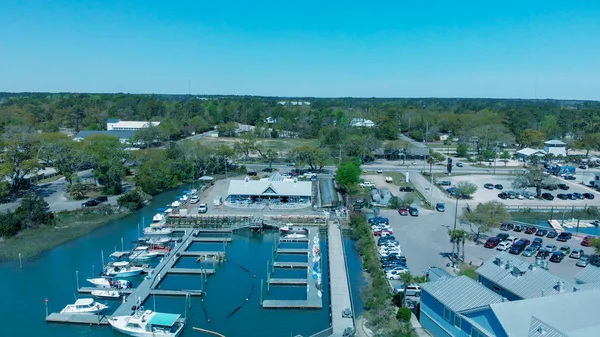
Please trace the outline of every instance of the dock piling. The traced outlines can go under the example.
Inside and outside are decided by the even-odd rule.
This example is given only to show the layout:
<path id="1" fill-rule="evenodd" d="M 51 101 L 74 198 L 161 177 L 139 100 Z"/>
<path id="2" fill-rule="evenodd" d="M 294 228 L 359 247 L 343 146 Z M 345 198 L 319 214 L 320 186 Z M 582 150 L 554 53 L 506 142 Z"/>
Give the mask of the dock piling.
<path id="1" fill-rule="evenodd" d="M 101 255 L 102 267 L 103 269 L 105 265 L 104 260 L 104 254 L 102 249 L 101 251 Z"/>
<path id="2" fill-rule="evenodd" d="M 93 271 L 92 276 L 96 276 L 95 269 L 95 265 L 92 266 Z"/>
<path id="3" fill-rule="evenodd" d="M 124 251 L 124 239 L 125 238 L 121 237 L 121 251 Z"/>
<path id="4" fill-rule="evenodd" d="M 22 254 L 20 253 L 18 254 L 19 256 L 20 269 L 22 269 Z"/>
<path id="5" fill-rule="evenodd" d="M 264 281 L 265 280 L 261 279 L 261 286 L 260 299 L 260 303 L 262 306 L 263 300 L 263 285 Z"/>
<path id="6" fill-rule="evenodd" d="M 46 317 L 48 317 L 49 316 L 48 303 L 49 300 L 47 298 L 44 300 L 45 304 L 45 309 Z"/>
<path id="7" fill-rule="evenodd" d="M 79 288 L 79 282 L 78 271 L 76 271 L 76 286 L 78 290 Z"/>

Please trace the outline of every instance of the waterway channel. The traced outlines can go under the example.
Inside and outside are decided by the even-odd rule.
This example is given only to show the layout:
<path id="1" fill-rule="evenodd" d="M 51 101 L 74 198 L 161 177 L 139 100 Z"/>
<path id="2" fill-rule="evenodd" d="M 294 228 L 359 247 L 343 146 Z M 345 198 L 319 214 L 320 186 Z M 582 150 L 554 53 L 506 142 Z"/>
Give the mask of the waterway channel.
<path id="1" fill-rule="evenodd" d="M 187 317 L 188 321 L 184 336 L 209 336 L 204 333 L 193 331 L 192 326 L 216 331 L 226 336 L 308 336 L 329 327 L 329 295 L 327 291 L 323 292 L 323 309 L 297 310 L 267 310 L 260 307 L 261 280 L 267 281 L 267 260 L 272 260 L 272 250 L 277 241 L 278 232 L 274 231 L 258 235 L 245 231 L 239 231 L 232 235 L 233 242 L 227 245 L 228 262 L 216 267 L 217 272 L 203 284 L 199 275 L 168 275 L 160 285 L 160 289 L 202 289 L 208 293 L 204 299 L 193 297 L 187 311 L 184 297 L 150 297 L 144 306 L 162 312 L 177 313 Z M 112 251 L 121 249 L 121 237 L 127 250 L 130 242 L 137 239 L 138 223 L 148 222 L 159 208 L 173 201 L 186 188 L 180 188 L 157 196 L 143 209 L 85 236 L 62 245 L 31 260 L 23 261 L 23 269 L 19 268 L 18 261 L 0 263 L 0 287 L 3 291 L 0 303 L 0 336 L 87 336 L 102 337 L 120 335 L 106 326 L 92 326 L 68 324 L 49 324 L 45 322 L 45 299 L 48 299 L 48 312 L 58 312 L 66 305 L 74 302 L 76 297 L 90 297 L 77 294 L 77 271 L 80 286 L 91 286 L 85 280 L 101 270 L 101 250 L 107 260 Z M 359 289 L 362 285 L 360 262 L 352 241 L 345 237 L 345 242 L 354 305 L 357 315 L 361 310 Z M 305 289 L 301 287 L 272 287 L 268 296 L 264 285 L 264 296 L 274 299 L 302 299 Z M 204 243 L 195 243 L 192 250 L 223 250 L 222 244 Z M 182 258 L 176 267 L 189 268 L 199 267 L 193 258 Z M 277 277 L 299 277 L 298 271 L 284 270 L 277 272 Z M 323 290 L 327 289 L 327 269 L 323 269 Z M 115 310 L 120 302 L 101 300 Z M 321 245 L 326 263 L 326 242 L 322 240 Z M 239 310 L 229 317 L 234 310 L 241 306 Z"/>

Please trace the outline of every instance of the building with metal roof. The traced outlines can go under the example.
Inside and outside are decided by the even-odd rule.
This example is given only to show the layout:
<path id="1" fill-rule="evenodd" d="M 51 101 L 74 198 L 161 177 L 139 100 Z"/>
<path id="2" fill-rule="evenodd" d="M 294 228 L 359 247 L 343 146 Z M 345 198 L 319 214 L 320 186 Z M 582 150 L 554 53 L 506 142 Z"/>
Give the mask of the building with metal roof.
<path id="1" fill-rule="evenodd" d="M 160 122 L 140 121 L 122 121 L 119 119 L 108 119 L 106 127 L 107 130 L 123 130 L 134 131 L 152 126 L 156 127 L 156 126 L 160 125 Z"/>
<path id="2" fill-rule="evenodd" d="M 447 278 L 451 278 L 455 277 L 455 276 L 451 274 L 446 270 L 442 268 L 434 266 L 428 268 L 427 274 L 428 280 L 432 282 L 443 279 Z"/>
<path id="3" fill-rule="evenodd" d="M 565 156 L 566 156 L 566 148 L 567 144 L 559 140 L 553 139 L 555 140 L 551 140 L 544 142 L 544 151 L 549 154 L 552 154 L 556 156 L 560 155 Z"/>
<path id="4" fill-rule="evenodd" d="M 486 262 L 476 270 L 479 282 L 486 287 L 501 295 L 509 300 L 516 300 L 554 295 L 564 292 L 571 292 L 577 285 L 567 281 L 560 277 L 550 273 L 549 271 L 536 264 L 532 264 L 505 252 L 501 252 L 493 258 Z"/>
<path id="5" fill-rule="evenodd" d="M 81 141 L 90 136 L 95 135 L 103 135 L 112 136 L 118 138 L 121 143 L 125 144 L 130 143 L 133 136 L 135 132 L 128 130 L 113 130 L 105 131 L 87 130 L 79 131 L 72 140 Z"/>
<path id="6" fill-rule="evenodd" d="M 578 273 L 575 275 L 575 279 L 578 284 L 592 283 L 596 282 L 600 282 L 600 268 L 590 264 L 584 268 Z"/>
<path id="7" fill-rule="evenodd" d="M 270 178 L 254 180 L 247 177 L 243 180 L 231 180 L 229 185 L 228 192 L 227 201 L 234 204 L 247 203 L 269 203 L 273 204 L 286 203 L 310 203 L 312 199 L 312 181 L 299 181 L 296 179 L 284 179 L 276 173 Z"/>

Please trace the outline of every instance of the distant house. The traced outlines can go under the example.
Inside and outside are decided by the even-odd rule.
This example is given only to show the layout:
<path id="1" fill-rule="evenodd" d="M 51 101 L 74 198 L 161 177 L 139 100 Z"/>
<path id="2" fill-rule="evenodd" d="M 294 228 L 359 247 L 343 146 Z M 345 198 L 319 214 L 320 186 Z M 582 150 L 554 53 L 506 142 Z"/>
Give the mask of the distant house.
<path id="1" fill-rule="evenodd" d="M 265 123 L 269 124 L 273 124 L 277 123 L 277 119 L 269 116 L 270 117 L 265 118 L 264 121 Z"/>
<path id="2" fill-rule="evenodd" d="M 350 126 L 353 127 L 373 127 L 375 126 L 374 122 L 368 119 L 360 118 L 353 118 L 350 122 Z"/>
<path id="3" fill-rule="evenodd" d="M 447 134 L 442 134 L 439 136 L 439 140 L 442 141 L 447 141 L 449 139 L 449 135 Z"/>
<path id="4" fill-rule="evenodd" d="M 544 151 L 549 154 L 552 154 L 556 156 L 566 156 L 566 148 L 567 144 L 559 140 L 554 139 L 556 140 L 552 140 L 544 142 Z"/>
<path id="5" fill-rule="evenodd" d="M 311 103 L 306 101 L 280 101 L 276 103 L 280 105 L 294 105 L 298 106 L 307 105 L 305 106 L 311 105 Z"/>
<path id="6" fill-rule="evenodd" d="M 138 121 L 122 121 L 119 119 L 108 119 L 106 128 L 108 131 L 113 130 L 121 130 L 134 131 L 145 128 L 151 126 L 156 126 L 160 125 L 160 122 Z"/>
<path id="7" fill-rule="evenodd" d="M 424 147 L 412 147 L 407 149 L 406 148 L 405 154 L 406 152 L 407 159 L 425 159 L 429 157 L 430 156 L 430 152 L 428 148 Z"/>
<path id="8" fill-rule="evenodd" d="M 73 139 L 75 141 L 81 141 L 90 136 L 95 135 L 103 135 L 112 136 L 118 138 L 120 143 L 125 144 L 129 144 L 135 132 L 131 130 L 119 130 L 97 131 L 85 131 L 85 130 L 77 133 Z"/>
<path id="9" fill-rule="evenodd" d="M 545 155 L 545 151 L 538 149 L 527 148 L 523 148 L 523 149 L 516 151 L 515 155 L 517 159 L 522 161 L 524 162 L 528 160 L 533 156 L 537 156 L 540 157 Z"/>

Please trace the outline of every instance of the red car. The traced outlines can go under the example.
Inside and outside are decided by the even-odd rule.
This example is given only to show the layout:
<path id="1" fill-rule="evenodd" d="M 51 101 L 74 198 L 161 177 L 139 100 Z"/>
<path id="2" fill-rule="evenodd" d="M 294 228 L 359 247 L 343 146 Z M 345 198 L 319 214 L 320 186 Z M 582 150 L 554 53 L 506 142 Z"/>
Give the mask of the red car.
<path id="1" fill-rule="evenodd" d="M 385 229 L 381 231 L 381 234 L 382 236 L 393 235 L 393 231 L 388 229 Z"/>
<path id="2" fill-rule="evenodd" d="M 581 243 L 581 245 L 587 247 L 591 246 L 591 240 L 595 237 L 591 236 L 586 236 Z"/>
<path id="3" fill-rule="evenodd" d="M 409 215 L 409 211 L 408 208 L 403 207 L 398 210 L 398 211 L 401 216 L 407 216 Z"/>
<path id="4" fill-rule="evenodd" d="M 525 231 L 526 234 L 535 234 L 537 232 L 537 228 L 535 227 L 528 227 Z"/>
<path id="5" fill-rule="evenodd" d="M 487 248 L 494 248 L 502 241 L 497 237 L 491 237 L 485 242 L 484 247 Z"/>
<path id="6" fill-rule="evenodd" d="M 373 235 L 376 236 L 381 236 L 381 231 L 379 230 L 375 230 L 377 231 L 373 231 Z"/>

